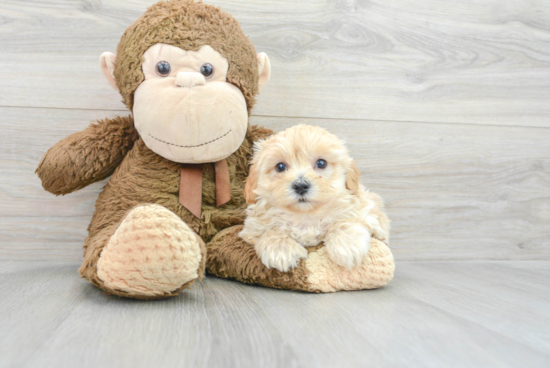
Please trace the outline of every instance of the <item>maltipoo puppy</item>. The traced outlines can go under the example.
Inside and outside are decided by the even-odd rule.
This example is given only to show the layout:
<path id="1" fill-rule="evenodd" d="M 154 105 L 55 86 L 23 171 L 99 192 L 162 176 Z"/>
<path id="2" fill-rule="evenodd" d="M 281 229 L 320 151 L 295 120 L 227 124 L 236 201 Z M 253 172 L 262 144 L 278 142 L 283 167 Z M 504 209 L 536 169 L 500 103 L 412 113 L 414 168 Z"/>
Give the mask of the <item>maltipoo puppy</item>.
<path id="1" fill-rule="evenodd" d="M 240 236 L 253 245 L 261 261 L 269 268 L 275 268 L 284 272 L 296 267 L 301 258 L 306 258 L 308 254 L 306 247 L 319 245 L 323 241 L 329 258 L 338 265 L 351 269 L 360 264 L 368 254 L 372 236 L 387 243 L 389 232 L 389 221 L 383 211 L 382 201 L 379 196 L 366 190 L 360 182 L 360 175 L 343 142 L 323 128 L 304 125 L 298 125 L 270 137 L 256 144 L 249 176 L 245 186 L 245 196 L 248 204 L 246 221 Z"/>

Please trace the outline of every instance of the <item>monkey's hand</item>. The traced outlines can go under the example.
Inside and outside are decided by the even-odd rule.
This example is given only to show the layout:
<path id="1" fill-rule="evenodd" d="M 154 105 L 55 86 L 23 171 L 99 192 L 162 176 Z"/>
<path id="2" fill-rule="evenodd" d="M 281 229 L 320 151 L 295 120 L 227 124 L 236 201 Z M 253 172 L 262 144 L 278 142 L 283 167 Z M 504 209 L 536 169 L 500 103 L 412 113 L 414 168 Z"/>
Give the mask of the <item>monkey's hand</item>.
<path id="1" fill-rule="evenodd" d="M 57 195 L 63 195 L 85 187 L 94 182 L 102 180 L 111 175 L 133 145 L 138 136 L 134 126 L 132 118 L 128 116 L 101 120 L 82 131 L 71 135 L 55 144 L 44 156 L 40 162 L 36 171 L 42 182 L 43 187 L 48 191 Z"/>
<path id="2" fill-rule="evenodd" d="M 286 272 L 293 268 L 295 268 L 301 258 L 307 258 L 308 252 L 306 248 L 299 244 L 287 235 L 278 230 L 269 230 L 255 242 L 255 249 L 263 264 L 269 268 L 275 268 L 282 272 Z"/>

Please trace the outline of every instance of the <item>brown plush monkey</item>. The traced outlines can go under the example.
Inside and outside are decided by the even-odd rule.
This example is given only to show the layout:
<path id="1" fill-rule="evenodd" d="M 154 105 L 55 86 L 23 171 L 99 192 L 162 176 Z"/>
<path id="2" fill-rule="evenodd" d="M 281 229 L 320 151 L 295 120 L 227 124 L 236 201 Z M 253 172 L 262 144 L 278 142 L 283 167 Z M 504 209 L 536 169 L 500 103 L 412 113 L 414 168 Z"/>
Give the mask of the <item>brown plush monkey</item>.
<path id="1" fill-rule="evenodd" d="M 342 271 L 327 262 L 321 251 L 313 250 L 308 268 L 304 260 L 292 271 L 284 273 L 266 268 L 257 257 L 253 248 L 238 237 L 246 207 L 243 192 L 253 142 L 272 134 L 268 129 L 248 125 L 248 118 L 258 92 L 268 82 L 270 71 L 269 60 L 265 54 L 258 54 L 233 17 L 215 7 L 188 0 L 173 0 L 155 4 L 125 31 L 117 48 L 117 56 L 105 52 L 100 59 L 101 68 L 112 86 L 120 92 L 132 115 L 99 121 L 83 131 L 65 138 L 48 151 L 39 164 L 37 172 L 45 189 L 57 195 L 64 195 L 111 176 L 99 198 L 84 247 L 84 262 L 78 272 L 93 284 L 112 294 L 141 299 L 152 299 L 173 296 L 203 277 L 206 268 L 215 275 L 273 287 L 312 291 L 326 291 L 378 287 L 388 283 L 393 274 L 393 258 L 384 243 L 373 241 L 369 266 L 335 285 L 329 278 Z"/>

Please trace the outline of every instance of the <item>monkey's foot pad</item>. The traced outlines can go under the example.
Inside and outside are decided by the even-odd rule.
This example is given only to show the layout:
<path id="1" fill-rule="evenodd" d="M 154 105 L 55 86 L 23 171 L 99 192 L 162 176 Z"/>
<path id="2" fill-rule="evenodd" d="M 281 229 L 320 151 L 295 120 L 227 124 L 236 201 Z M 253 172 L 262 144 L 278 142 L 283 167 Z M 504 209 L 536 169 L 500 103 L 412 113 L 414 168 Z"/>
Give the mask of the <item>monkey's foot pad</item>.
<path id="1" fill-rule="evenodd" d="M 202 256 L 200 244 L 197 235 L 178 217 L 174 213 L 159 205 L 149 204 L 133 208 L 122 221 L 102 252 L 98 264 L 98 276 L 107 287 L 132 294 L 155 297 L 173 293 L 177 290 L 182 288 L 189 282 L 198 278 L 198 272 Z"/>

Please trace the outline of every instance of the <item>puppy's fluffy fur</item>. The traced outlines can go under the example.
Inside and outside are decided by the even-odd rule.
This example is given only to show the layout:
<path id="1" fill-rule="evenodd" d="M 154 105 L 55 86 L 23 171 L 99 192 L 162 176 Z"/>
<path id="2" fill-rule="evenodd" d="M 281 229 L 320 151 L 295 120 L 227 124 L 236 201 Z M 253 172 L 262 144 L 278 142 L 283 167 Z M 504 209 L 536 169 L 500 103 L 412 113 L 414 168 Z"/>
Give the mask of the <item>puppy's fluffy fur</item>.
<path id="1" fill-rule="evenodd" d="M 245 196 L 248 204 L 246 221 L 240 236 L 255 247 L 256 252 L 266 266 L 285 272 L 297 266 L 299 259 L 308 257 L 307 247 L 324 242 L 330 259 L 337 264 L 350 270 L 361 263 L 369 251 L 371 236 L 387 243 L 389 232 L 389 221 L 382 211 L 383 205 L 380 196 L 366 191 L 360 181 L 360 175 L 343 142 L 322 128 L 304 125 L 297 125 L 257 143 L 250 172 L 245 185 Z M 297 182 L 309 184 L 308 192 L 300 194 L 295 188 Z M 318 165 L 319 160 L 324 160 L 327 164 L 325 168 L 323 162 Z M 286 169 L 281 170 L 280 162 Z"/>

